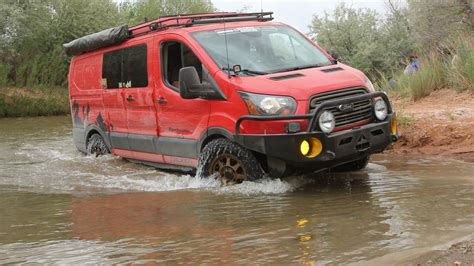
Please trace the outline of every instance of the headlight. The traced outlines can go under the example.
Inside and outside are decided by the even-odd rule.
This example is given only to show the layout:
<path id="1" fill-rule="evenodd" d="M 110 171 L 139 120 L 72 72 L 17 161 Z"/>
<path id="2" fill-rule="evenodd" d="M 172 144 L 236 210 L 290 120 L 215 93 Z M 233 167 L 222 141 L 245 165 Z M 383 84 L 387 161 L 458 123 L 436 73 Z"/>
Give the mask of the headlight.
<path id="1" fill-rule="evenodd" d="M 365 82 L 365 84 L 368 89 L 370 93 L 375 92 L 375 88 L 373 84 L 370 80 L 370 79 L 366 77 Z"/>
<path id="2" fill-rule="evenodd" d="M 255 115 L 287 115 L 294 114 L 296 109 L 296 102 L 293 98 L 284 96 L 275 96 L 269 95 L 255 94 L 244 92 L 240 92 L 241 96 L 245 103 L 248 109 L 250 114 Z"/>
<path id="3" fill-rule="evenodd" d="M 387 116 L 388 111 L 386 102 L 382 99 L 379 99 L 375 101 L 374 108 L 375 115 L 378 120 L 383 121 Z"/>
<path id="4" fill-rule="evenodd" d="M 331 111 L 325 111 L 323 112 L 322 112 L 319 118 L 319 126 L 321 130 L 325 133 L 329 134 L 330 133 L 334 130 L 335 126 L 335 118 Z"/>

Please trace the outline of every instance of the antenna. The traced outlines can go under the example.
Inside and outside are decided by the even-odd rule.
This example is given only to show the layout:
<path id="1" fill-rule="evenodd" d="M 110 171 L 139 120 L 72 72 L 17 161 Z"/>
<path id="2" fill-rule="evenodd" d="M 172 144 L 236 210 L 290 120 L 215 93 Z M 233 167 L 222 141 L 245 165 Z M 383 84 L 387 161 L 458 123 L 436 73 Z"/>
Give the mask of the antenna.
<path id="1" fill-rule="evenodd" d="M 261 13 L 263 13 L 263 0 L 261 0 Z"/>
<path id="2" fill-rule="evenodd" d="M 224 30 L 225 46 L 226 52 L 227 68 L 228 77 L 230 80 L 231 76 L 230 71 L 229 54 L 228 49 L 227 34 L 225 20 L 223 17 Z"/>

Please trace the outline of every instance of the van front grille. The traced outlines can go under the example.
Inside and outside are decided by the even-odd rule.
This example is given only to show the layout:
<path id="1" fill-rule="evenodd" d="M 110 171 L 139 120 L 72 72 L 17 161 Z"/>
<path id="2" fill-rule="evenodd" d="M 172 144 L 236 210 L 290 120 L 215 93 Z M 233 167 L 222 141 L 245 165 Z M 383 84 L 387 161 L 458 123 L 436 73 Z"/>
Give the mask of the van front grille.
<path id="1" fill-rule="evenodd" d="M 352 109 L 345 111 L 341 111 L 338 106 L 331 107 L 327 109 L 333 113 L 335 117 L 336 121 L 335 127 L 337 128 L 349 126 L 352 124 L 358 123 L 364 121 L 370 122 L 373 118 L 372 111 L 372 101 L 368 99 L 369 100 L 364 100 L 352 102 Z M 310 105 L 309 111 L 310 113 L 314 111 L 316 107 L 324 101 L 334 100 L 349 97 L 365 94 L 368 92 L 363 88 L 359 87 L 357 88 L 353 88 L 341 89 L 322 93 L 315 95 L 310 98 Z"/>

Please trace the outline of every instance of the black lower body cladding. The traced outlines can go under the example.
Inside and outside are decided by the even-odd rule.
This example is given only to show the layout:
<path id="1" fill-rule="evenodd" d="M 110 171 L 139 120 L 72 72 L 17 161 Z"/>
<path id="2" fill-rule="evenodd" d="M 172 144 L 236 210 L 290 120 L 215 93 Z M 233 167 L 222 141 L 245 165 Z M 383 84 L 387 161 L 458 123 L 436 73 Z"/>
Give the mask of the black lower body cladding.
<path id="1" fill-rule="evenodd" d="M 385 121 L 373 123 L 347 130 L 333 133 L 328 135 L 321 132 L 305 132 L 290 134 L 256 135 L 236 135 L 235 140 L 240 144 L 248 149 L 279 159 L 293 166 L 315 170 L 330 168 L 363 158 L 371 154 L 383 152 L 389 144 L 398 137 L 393 135 L 391 126 L 392 114 L 390 114 Z M 311 138 L 317 138 L 322 144 L 322 149 L 321 153 L 313 158 L 308 158 L 302 154 L 300 148 L 302 141 Z"/>

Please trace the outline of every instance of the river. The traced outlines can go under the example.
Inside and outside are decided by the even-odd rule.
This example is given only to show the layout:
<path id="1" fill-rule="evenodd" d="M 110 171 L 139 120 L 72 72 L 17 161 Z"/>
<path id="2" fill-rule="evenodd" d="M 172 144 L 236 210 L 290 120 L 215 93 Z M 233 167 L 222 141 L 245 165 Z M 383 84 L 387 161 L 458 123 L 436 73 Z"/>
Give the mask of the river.
<path id="1" fill-rule="evenodd" d="M 42 117 L 31 118 L 0 119 L 0 264 L 17 263 L 50 264 L 176 263 L 193 264 L 337 264 L 343 263 L 378 264 L 382 262 L 393 264 L 404 263 L 422 253 L 433 249 L 449 247 L 449 243 L 472 237 L 474 230 L 474 165 L 444 158 L 434 157 L 382 155 L 374 156 L 366 170 L 358 172 L 313 174 L 273 180 L 267 179 L 223 187 L 214 179 L 198 178 L 180 173 L 161 171 L 112 156 L 92 158 L 77 152 L 72 142 L 70 117 Z"/>

